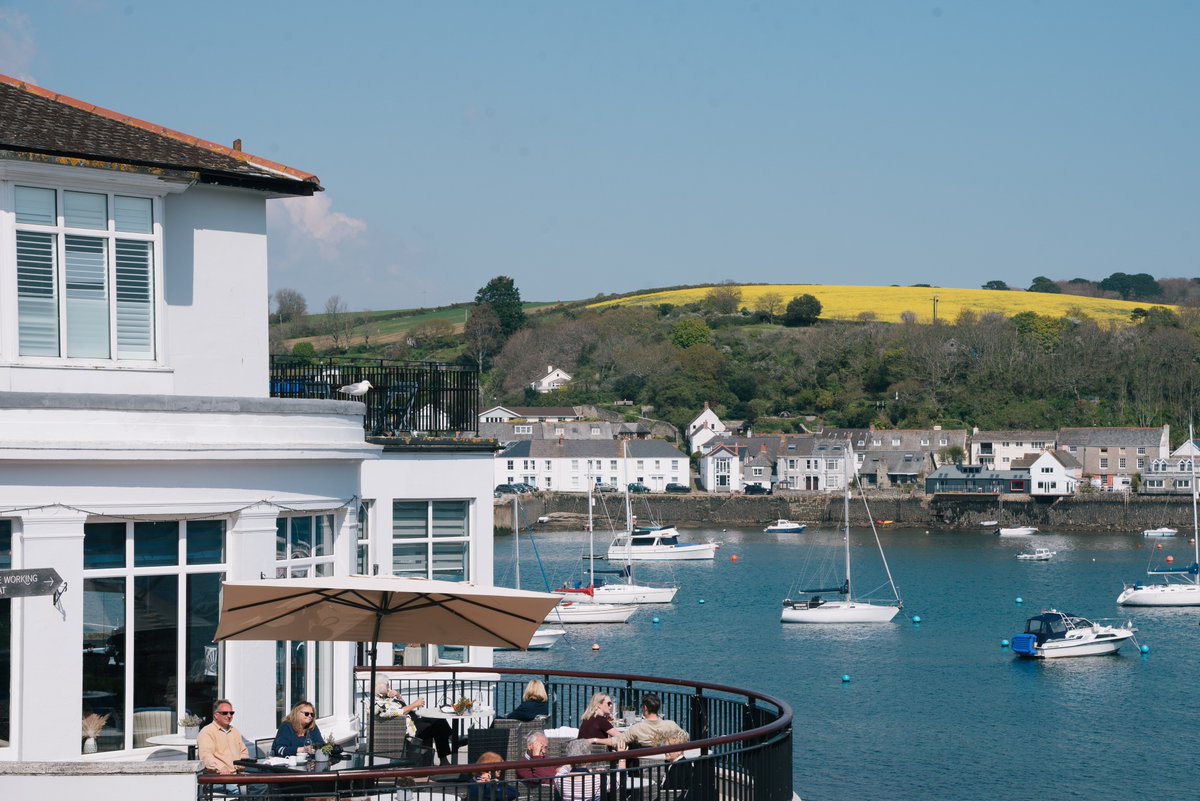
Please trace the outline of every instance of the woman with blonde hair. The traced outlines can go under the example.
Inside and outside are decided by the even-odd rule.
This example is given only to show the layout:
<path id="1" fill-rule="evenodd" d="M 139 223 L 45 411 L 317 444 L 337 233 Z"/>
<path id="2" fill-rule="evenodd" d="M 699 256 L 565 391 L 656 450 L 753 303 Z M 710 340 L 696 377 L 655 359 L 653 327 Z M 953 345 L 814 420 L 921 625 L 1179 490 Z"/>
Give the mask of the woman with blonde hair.
<path id="1" fill-rule="evenodd" d="M 294 705 L 281 724 L 272 744 L 271 753 L 275 756 L 292 756 L 303 753 L 307 755 L 314 754 L 317 748 L 326 743 L 316 723 L 315 707 L 307 701 L 302 701 Z"/>
<path id="2" fill-rule="evenodd" d="M 614 737 L 618 737 L 620 733 L 615 727 L 613 716 L 614 703 L 611 697 L 605 693 L 596 693 L 592 697 L 587 708 L 582 715 L 578 735 L 579 739 L 605 742 Z"/>
<path id="3" fill-rule="evenodd" d="M 521 721 L 533 721 L 537 716 L 549 716 L 548 696 L 544 683 L 537 679 L 531 679 L 527 684 L 524 690 L 521 703 L 503 718 Z"/>

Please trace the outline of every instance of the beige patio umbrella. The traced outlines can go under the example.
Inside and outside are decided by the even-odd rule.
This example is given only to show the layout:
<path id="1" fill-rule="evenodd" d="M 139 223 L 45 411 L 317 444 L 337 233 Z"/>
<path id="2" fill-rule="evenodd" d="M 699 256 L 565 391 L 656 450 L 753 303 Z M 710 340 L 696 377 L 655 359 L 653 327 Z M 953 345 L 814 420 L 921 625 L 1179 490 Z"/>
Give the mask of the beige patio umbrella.
<path id="1" fill-rule="evenodd" d="M 358 575 L 337 577 L 297 578 L 224 583 L 220 618 L 215 640 L 296 640 L 370 642 L 371 675 L 368 692 L 374 693 L 376 674 L 376 653 L 378 641 L 432 644 L 489 646 L 526 649 L 535 631 L 560 599 L 557 595 L 495 587 L 482 588 L 466 583 Z M 374 718 L 372 714 L 369 737 L 373 743 Z"/>

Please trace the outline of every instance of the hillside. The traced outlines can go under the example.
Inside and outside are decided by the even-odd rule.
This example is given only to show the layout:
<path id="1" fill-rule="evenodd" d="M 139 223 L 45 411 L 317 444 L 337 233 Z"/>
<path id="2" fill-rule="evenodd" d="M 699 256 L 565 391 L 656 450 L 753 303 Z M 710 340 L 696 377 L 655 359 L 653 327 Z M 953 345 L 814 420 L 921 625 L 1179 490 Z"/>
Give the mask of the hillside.
<path id="1" fill-rule="evenodd" d="M 1009 317 L 1024 311 L 1051 317 L 1086 317 L 1099 322 L 1129 323 L 1131 312 L 1137 308 L 1146 308 L 1153 304 L 1072 295 L 1017 291 L 918 287 L 836 286 L 805 284 L 786 285 L 736 285 L 731 287 L 741 291 L 743 307 L 753 309 L 763 296 L 771 292 L 781 296 L 784 303 L 798 295 L 809 294 L 817 298 L 822 305 L 821 318 L 825 320 L 856 321 L 864 319 L 864 312 L 881 322 L 900 322 L 907 311 L 913 314 L 917 322 L 930 323 L 933 317 L 933 300 L 937 297 L 937 316 L 940 321 L 953 321 L 965 310 L 979 315 L 994 313 Z M 702 302 L 713 287 L 694 287 L 644 293 L 589 304 L 589 308 L 630 305 L 651 306 L 666 304 L 680 306 Z"/>

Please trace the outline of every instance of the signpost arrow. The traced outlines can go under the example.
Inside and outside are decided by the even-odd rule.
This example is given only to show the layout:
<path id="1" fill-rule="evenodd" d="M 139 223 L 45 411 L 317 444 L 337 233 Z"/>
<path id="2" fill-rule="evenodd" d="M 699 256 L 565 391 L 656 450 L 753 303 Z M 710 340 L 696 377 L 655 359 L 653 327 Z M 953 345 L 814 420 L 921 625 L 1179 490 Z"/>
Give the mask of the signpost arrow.
<path id="1" fill-rule="evenodd" d="M 63 584 L 63 580 L 54 568 L 29 568 L 31 569 L 0 570 L 0 599 L 48 595 L 55 594 L 59 587 Z"/>

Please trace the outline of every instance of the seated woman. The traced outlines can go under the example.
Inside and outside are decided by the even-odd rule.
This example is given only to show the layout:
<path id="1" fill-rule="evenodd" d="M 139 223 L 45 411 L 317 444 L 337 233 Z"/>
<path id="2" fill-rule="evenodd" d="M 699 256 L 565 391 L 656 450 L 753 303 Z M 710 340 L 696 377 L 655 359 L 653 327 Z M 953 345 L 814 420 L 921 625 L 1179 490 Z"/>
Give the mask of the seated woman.
<path id="1" fill-rule="evenodd" d="M 574 764 L 560 768 L 560 772 L 554 783 L 563 801 L 599 801 L 601 788 L 600 776 L 590 769 L 598 767 L 606 767 L 603 763 L 591 763 L 587 765 L 581 764 Z M 576 739 L 567 743 L 565 756 L 574 758 L 591 754 L 591 746 L 587 739 Z M 622 759 L 613 766 L 620 770 L 626 766 Z"/>
<path id="2" fill-rule="evenodd" d="M 503 717 L 507 719 L 522 721 L 533 721 L 537 716 L 549 716 L 548 697 L 544 683 L 537 679 L 533 679 L 528 682 L 524 690 L 521 703 Z"/>
<path id="3" fill-rule="evenodd" d="M 325 741 L 316 723 L 315 708 L 308 701 L 301 701 L 294 706 L 281 724 L 271 747 L 272 756 L 293 756 L 299 754 L 311 755 L 315 753 L 317 747 L 324 745 Z"/>
<path id="4" fill-rule="evenodd" d="M 518 789 L 511 784 L 500 784 L 500 774 L 495 771 L 482 771 L 474 776 L 465 793 L 466 801 L 514 801 L 518 795 Z M 486 752 L 479 757 L 477 764 L 490 764 L 504 762 L 503 758 L 495 752 Z"/>
<path id="5" fill-rule="evenodd" d="M 390 688 L 386 678 L 379 678 L 376 683 L 374 705 L 375 714 L 382 717 L 407 716 L 412 725 L 411 730 L 418 739 L 435 748 L 441 764 L 450 764 L 453 750 L 451 745 L 452 731 L 448 722 L 442 719 L 422 719 L 415 712 L 426 704 L 424 698 L 418 698 L 407 705 L 395 690 Z"/>
<path id="6" fill-rule="evenodd" d="M 591 742 L 609 745 L 614 744 L 621 733 L 615 727 L 612 715 L 613 711 L 613 701 L 606 693 L 596 693 L 592 697 L 587 708 L 582 715 L 577 738 Z"/>

